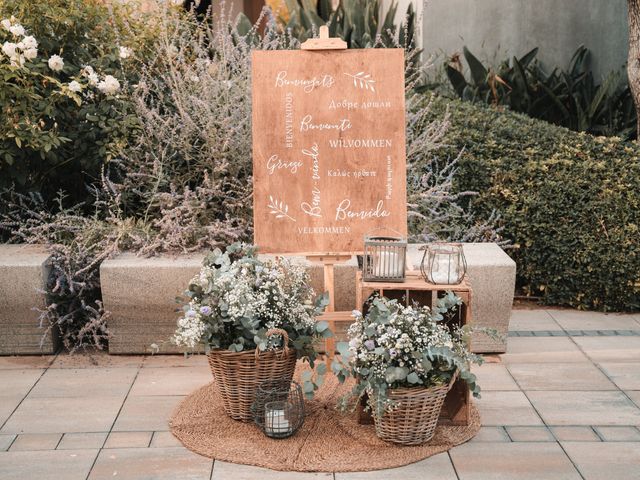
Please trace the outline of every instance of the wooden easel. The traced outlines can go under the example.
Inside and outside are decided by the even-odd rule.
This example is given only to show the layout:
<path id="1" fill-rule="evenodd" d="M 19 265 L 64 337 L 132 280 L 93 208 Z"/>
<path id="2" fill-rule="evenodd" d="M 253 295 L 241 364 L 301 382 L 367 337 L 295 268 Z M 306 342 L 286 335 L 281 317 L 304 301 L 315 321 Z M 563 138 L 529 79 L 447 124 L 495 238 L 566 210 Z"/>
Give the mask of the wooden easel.
<path id="1" fill-rule="evenodd" d="M 335 254 L 331 253 L 329 254 L 306 255 L 306 259 L 314 263 L 321 263 L 323 266 L 324 291 L 328 292 L 329 298 L 329 303 L 320 319 L 328 322 L 330 328 L 335 335 L 327 339 L 325 343 L 325 352 L 330 362 L 335 354 L 336 342 L 335 344 L 336 322 L 350 320 L 352 311 L 335 311 L 335 288 L 334 265 L 346 262 L 352 258 L 352 254 Z"/>
<path id="2" fill-rule="evenodd" d="M 347 49 L 347 43 L 341 39 L 336 37 L 332 38 L 329 37 L 329 31 L 327 26 L 325 25 L 319 27 L 319 38 L 315 39 L 309 39 L 302 43 L 301 48 L 303 50 L 334 50 Z"/>
<path id="3" fill-rule="evenodd" d="M 336 322 L 350 319 L 351 311 L 339 312 L 335 312 L 335 289 L 334 266 L 337 264 L 342 263 L 351 259 L 352 255 L 343 253 L 327 253 L 325 254 L 315 254 L 306 256 L 307 260 L 316 263 L 321 263 L 323 266 L 324 288 L 329 295 L 329 304 L 320 319 L 328 322 L 329 326 L 334 333 L 336 332 Z M 342 50 L 347 49 L 347 43 L 339 38 L 330 38 L 328 27 L 324 25 L 319 28 L 319 38 L 315 39 L 309 39 L 301 45 L 301 50 Z M 326 340 L 326 354 L 330 362 L 335 353 L 335 336 Z"/>

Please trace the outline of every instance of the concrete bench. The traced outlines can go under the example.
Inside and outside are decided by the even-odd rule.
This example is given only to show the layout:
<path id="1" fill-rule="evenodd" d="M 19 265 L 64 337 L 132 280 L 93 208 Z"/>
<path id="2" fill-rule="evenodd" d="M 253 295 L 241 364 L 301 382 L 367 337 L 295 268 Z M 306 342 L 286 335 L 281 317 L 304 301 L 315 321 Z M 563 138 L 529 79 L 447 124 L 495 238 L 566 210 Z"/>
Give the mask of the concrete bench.
<path id="1" fill-rule="evenodd" d="M 161 345 L 160 353 L 173 353 L 180 350 L 167 342 L 176 328 L 176 321 L 180 314 L 173 299 L 182 295 L 190 280 L 199 270 L 205 253 L 183 256 L 142 258 L 129 253 L 125 253 L 103 263 L 100 270 L 104 306 L 111 314 L 108 324 L 111 335 L 109 346 L 110 353 L 149 353 L 151 344 Z M 515 281 L 515 264 L 496 244 L 467 244 L 465 248 L 474 294 L 473 320 L 476 325 L 489 326 L 506 333 L 509 321 Z M 354 256 L 350 261 L 335 266 L 336 298 L 336 309 L 349 311 L 355 308 L 355 276 L 358 266 Z M 323 266 L 296 255 L 292 261 L 303 264 L 309 272 L 313 288 L 319 293 L 323 291 Z M 506 343 L 476 336 L 471 344 L 476 352 L 506 352 Z M 419 245 L 410 245 L 408 252 L 408 265 L 419 268 L 422 252 L 418 252 Z"/>
<path id="2" fill-rule="evenodd" d="M 55 352 L 57 347 L 57 338 L 51 331 L 47 332 L 46 325 L 41 328 L 38 318 L 40 314 L 34 308 L 44 308 L 46 304 L 46 297 L 44 292 L 48 275 L 50 270 L 48 264 L 49 255 L 44 248 L 30 245 L 14 245 L 0 244 L 0 355 L 21 354 L 50 354 Z"/>

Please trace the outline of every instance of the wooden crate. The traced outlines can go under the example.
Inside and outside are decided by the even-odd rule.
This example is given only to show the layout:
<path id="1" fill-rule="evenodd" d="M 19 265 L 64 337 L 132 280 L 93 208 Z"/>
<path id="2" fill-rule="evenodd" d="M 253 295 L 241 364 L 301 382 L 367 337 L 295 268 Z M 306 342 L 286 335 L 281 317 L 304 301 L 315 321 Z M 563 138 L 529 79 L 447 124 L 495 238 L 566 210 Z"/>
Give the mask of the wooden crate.
<path id="1" fill-rule="evenodd" d="M 390 299 L 396 299 L 406 305 L 411 305 L 415 303 L 432 307 L 438 297 L 444 295 L 446 291 L 451 291 L 461 298 L 463 303 L 457 314 L 450 322 L 451 326 L 460 325 L 470 325 L 472 321 L 472 288 L 466 277 L 459 285 L 437 285 L 426 283 L 422 278 L 419 272 L 411 271 L 407 275 L 404 283 L 362 281 L 362 272 L 357 272 L 356 283 L 356 300 L 358 308 L 365 314 L 367 309 L 366 301 L 376 293 Z M 470 418 L 470 394 L 466 383 L 462 380 L 458 379 L 447 396 L 441 414 L 440 423 L 451 425 L 468 425 Z M 360 414 L 361 423 L 366 423 L 366 419 Z"/>

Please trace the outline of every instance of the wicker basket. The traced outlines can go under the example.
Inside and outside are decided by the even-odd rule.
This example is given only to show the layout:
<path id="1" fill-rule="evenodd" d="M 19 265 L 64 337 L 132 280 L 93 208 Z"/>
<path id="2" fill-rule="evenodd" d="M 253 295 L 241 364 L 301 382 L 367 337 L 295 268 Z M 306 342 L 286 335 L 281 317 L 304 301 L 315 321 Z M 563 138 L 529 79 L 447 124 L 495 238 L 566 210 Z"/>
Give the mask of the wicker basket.
<path id="1" fill-rule="evenodd" d="M 376 432 L 377 436 L 383 440 L 404 445 L 418 445 L 428 442 L 434 435 L 443 403 L 457 376 L 455 374 L 450 383 L 439 387 L 423 388 L 404 388 L 392 389 L 388 391 L 388 397 L 397 404 L 391 412 L 387 411 L 380 417 L 374 414 Z"/>
<path id="2" fill-rule="evenodd" d="M 208 360 L 215 382 L 223 399 L 224 410 L 232 419 L 248 422 L 254 421 L 251 409 L 259 385 L 264 381 L 279 379 L 292 379 L 296 365 L 296 351 L 288 348 L 289 339 L 286 331 L 279 329 L 272 329 L 267 332 L 267 336 L 276 335 L 282 335 L 284 348 L 282 350 L 261 352 L 257 348 L 255 351 L 235 352 L 220 349 L 209 351 Z"/>

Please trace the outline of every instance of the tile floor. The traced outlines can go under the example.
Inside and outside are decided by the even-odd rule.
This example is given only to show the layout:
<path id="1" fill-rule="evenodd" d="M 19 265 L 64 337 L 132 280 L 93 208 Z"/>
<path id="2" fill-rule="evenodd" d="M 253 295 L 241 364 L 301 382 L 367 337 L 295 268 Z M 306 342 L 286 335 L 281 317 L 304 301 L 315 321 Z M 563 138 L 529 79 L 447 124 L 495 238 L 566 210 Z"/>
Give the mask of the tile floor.
<path id="1" fill-rule="evenodd" d="M 640 315 L 614 315 L 566 310 L 513 310 L 508 352 L 476 369 L 484 395 L 478 402 L 484 425 L 473 440 L 448 452 L 399 469 L 362 473 L 285 473 L 205 459 L 187 450 L 168 432 L 167 421 L 173 409 L 188 393 L 211 379 L 204 357 L 159 356 L 151 357 L 92 355 L 37 357 L 0 357 L 0 479 L 65 480 L 69 479 L 246 480 L 262 479 L 409 480 L 471 480 L 640 479 Z"/>

